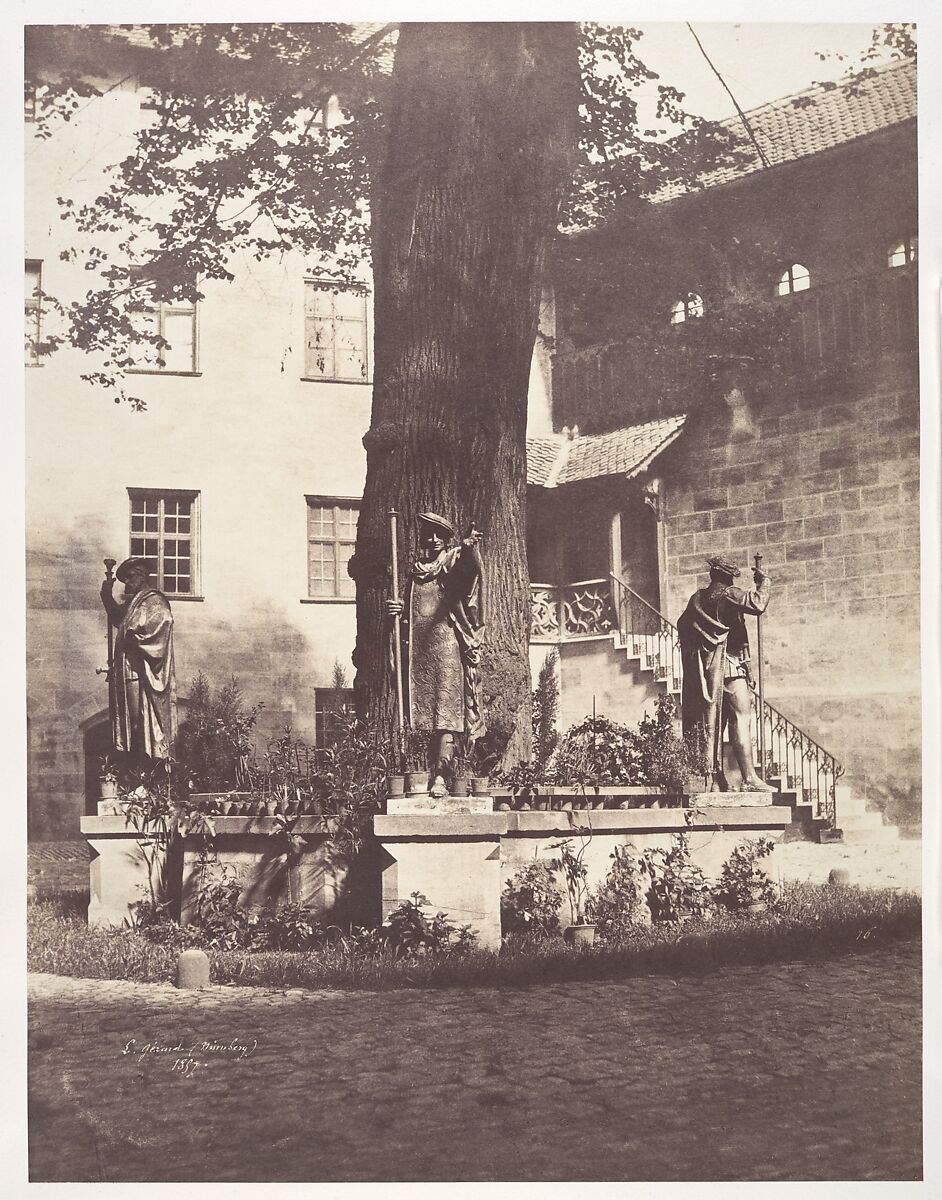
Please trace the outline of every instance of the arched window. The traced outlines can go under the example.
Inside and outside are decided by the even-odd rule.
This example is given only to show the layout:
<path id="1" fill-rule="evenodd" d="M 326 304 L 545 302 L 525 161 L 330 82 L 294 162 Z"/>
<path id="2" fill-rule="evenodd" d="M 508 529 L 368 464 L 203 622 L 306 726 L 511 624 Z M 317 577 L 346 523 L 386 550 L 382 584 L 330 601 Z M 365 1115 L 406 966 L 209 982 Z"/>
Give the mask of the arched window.
<path id="1" fill-rule="evenodd" d="M 917 256 L 917 237 L 912 235 L 890 246 L 887 253 L 887 265 L 891 268 L 908 265 L 915 263 Z"/>
<path id="2" fill-rule="evenodd" d="M 670 321 L 673 326 L 684 322 L 688 319 L 702 317 L 704 313 L 704 303 L 702 297 L 695 293 L 690 292 L 684 298 L 677 301 L 672 305 Z"/>
<path id="3" fill-rule="evenodd" d="M 781 276 L 777 285 L 777 295 L 782 296 L 809 289 L 810 285 L 810 273 L 806 267 L 800 264 L 792 264 Z"/>

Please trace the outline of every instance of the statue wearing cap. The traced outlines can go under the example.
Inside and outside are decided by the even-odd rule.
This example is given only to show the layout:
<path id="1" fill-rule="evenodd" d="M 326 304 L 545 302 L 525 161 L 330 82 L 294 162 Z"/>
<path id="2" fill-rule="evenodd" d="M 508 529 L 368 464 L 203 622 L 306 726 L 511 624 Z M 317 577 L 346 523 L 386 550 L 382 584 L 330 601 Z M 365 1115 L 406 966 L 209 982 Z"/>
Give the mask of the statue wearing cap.
<path id="1" fill-rule="evenodd" d="M 418 518 L 418 552 L 410 568 L 403 601 L 387 600 L 387 612 L 393 616 L 401 614 L 405 699 L 405 708 L 409 728 L 430 732 L 429 765 L 433 774 L 432 795 L 442 796 L 446 791 L 444 776 L 449 773 L 456 749 L 455 738 L 463 733 L 468 750 L 485 732 L 479 681 L 479 664 L 485 629 L 482 590 L 483 567 L 478 546 L 481 535 L 475 530 L 460 541 L 453 525 L 436 513 L 424 512 Z"/>
<path id="2" fill-rule="evenodd" d="M 709 559 L 710 584 L 694 593 L 678 622 L 683 672 L 682 693 L 682 724 L 685 738 L 697 741 L 704 747 L 713 790 L 728 791 L 723 765 L 723 729 L 728 723 L 731 744 L 742 775 L 742 791 L 772 790 L 757 774 L 753 760 L 750 730 L 751 694 L 750 651 L 744 616 L 764 614 L 770 598 L 770 580 L 758 567 L 753 571 L 755 590 L 746 592 L 733 583 L 740 573 L 738 567 L 719 555 Z"/>
<path id="3" fill-rule="evenodd" d="M 169 758 L 175 733 L 176 718 L 172 612 L 168 600 L 152 582 L 147 559 L 129 558 L 118 566 L 115 577 L 123 586 L 123 599 L 119 602 L 113 596 L 113 580 L 106 580 L 101 587 L 101 599 L 115 630 L 114 657 L 111 682 L 112 692 L 112 733 L 115 750 L 129 754 L 136 761 Z"/>

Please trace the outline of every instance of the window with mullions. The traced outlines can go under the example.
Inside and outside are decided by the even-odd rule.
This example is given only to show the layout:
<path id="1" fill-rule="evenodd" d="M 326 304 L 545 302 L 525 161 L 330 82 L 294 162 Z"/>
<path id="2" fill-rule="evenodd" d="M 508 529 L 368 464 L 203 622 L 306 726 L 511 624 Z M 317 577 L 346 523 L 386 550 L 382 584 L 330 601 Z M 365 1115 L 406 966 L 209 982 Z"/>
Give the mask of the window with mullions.
<path id="1" fill-rule="evenodd" d="M 781 276 L 778 282 L 776 290 L 778 296 L 783 296 L 810 289 L 810 272 L 806 267 L 800 264 L 792 264 Z"/>
<path id="2" fill-rule="evenodd" d="M 36 366 L 41 365 L 40 351 L 42 326 L 41 291 L 42 285 L 42 260 L 25 260 L 25 361 L 27 366 Z"/>
<path id="3" fill-rule="evenodd" d="M 305 355 L 304 370 L 306 379 L 358 382 L 366 382 L 368 378 L 368 323 L 367 316 L 368 294 L 366 289 L 360 286 L 343 288 L 322 281 L 306 280 L 305 285 Z"/>
<path id="4" fill-rule="evenodd" d="M 701 318 L 704 314 L 704 303 L 702 297 L 695 293 L 688 293 L 685 297 L 675 302 L 672 307 L 670 320 L 672 325 L 682 324 L 689 319 Z"/>
<path id="5" fill-rule="evenodd" d="M 145 558 L 160 589 L 172 597 L 199 595 L 197 549 L 197 505 L 199 493 L 193 491 L 128 489 L 130 501 L 130 556 Z"/>
<path id="6" fill-rule="evenodd" d="M 136 291 L 130 314 L 132 323 L 139 331 L 161 336 L 169 345 L 161 350 L 148 343 L 141 343 L 135 346 L 134 353 L 139 360 L 136 366 L 128 369 L 138 372 L 155 372 L 173 374 L 196 374 L 198 370 L 197 359 L 197 305 L 185 300 L 157 301 L 148 295 L 148 267 L 133 267 L 131 279 Z"/>
<path id="7" fill-rule="evenodd" d="M 890 246 L 887 253 L 887 265 L 891 268 L 910 265 L 916 262 L 918 245 L 917 238 L 914 234 Z"/>
<path id="8" fill-rule="evenodd" d="M 354 581 L 348 575 L 347 566 L 355 548 L 359 502 L 319 497 L 308 497 L 308 553 L 309 599 L 354 599 L 356 594 Z"/>

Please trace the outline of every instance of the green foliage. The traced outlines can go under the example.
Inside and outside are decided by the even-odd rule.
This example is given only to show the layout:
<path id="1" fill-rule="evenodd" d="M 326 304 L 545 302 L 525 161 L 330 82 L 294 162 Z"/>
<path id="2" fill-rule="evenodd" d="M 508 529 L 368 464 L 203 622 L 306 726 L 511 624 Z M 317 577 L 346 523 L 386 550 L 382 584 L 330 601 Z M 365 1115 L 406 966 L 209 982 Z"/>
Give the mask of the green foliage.
<path id="1" fill-rule="evenodd" d="M 680 793 L 686 789 L 689 776 L 693 773 L 692 757 L 684 740 L 676 735 L 674 725 L 677 715 L 674 699 L 669 695 L 657 695 L 655 702 L 655 716 L 644 715 L 634 741 L 640 775 L 644 783 L 667 793 Z"/>
<path id="2" fill-rule="evenodd" d="M 562 897 L 556 884 L 553 870 L 545 862 L 537 860 L 524 867 L 507 880 L 501 898 L 502 929 L 504 933 L 534 934 L 545 937 L 559 933 L 559 912 L 562 902 Z"/>
<path id="3" fill-rule="evenodd" d="M 586 979 L 622 979 L 640 975 L 699 976 L 722 967 L 821 959 L 920 939 L 922 912 L 919 896 L 890 889 L 839 888 L 794 881 L 786 884 L 781 905 L 764 916 L 747 918 L 722 909 L 709 921 L 635 926 L 622 940 L 577 952 L 565 946 L 560 939 L 508 939 L 499 955 L 475 949 L 459 956 L 427 954 L 398 960 L 385 948 L 378 930 L 354 930 L 305 952 L 209 949 L 214 982 L 281 988 L 290 987 L 375 989 L 399 987 L 504 986 Z M 88 929 L 84 916 L 65 910 L 59 901 L 46 899 L 27 905 L 27 970 L 79 977 L 164 982 L 173 979 L 178 950 L 170 944 L 151 941 L 135 930 Z"/>
<path id="4" fill-rule="evenodd" d="M 385 747 L 379 733 L 350 714 L 344 714 L 334 743 L 317 752 L 318 783 L 332 838 L 339 851 L 349 857 L 357 854 L 370 830 L 373 816 L 382 811 L 389 763 Z"/>
<path id="5" fill-rule="evenodd" d="M 430 745 L 430 732 L 425 730 L 410 729 L 408 733 L 406 756 L 406 770 L 411 772 L 427 770 Z"/>
<path id="6" fill-rule="evenodd" d="M 580 839 L 578 849 L 574 848 L 574 842 L 570 837 L 551 844 L 548 848 L 560 851 L 558 856 L 549 861 L 552 869 L 561 873 L 565 882 L 572 924 L 576 925 L 584 923 L 586 919 L 586 906 L 589 896 L 587 881 L 587 869 L 583 860 L 592 837 L 591 830 L 580 827 L 577 831 Z"/>
<path id="7" fill-rule="evenodd" d="M 776 887 L 767 872 L 758 865 L 760 860 L 771 854 L 775 843 L 769 838 L 746 839 L 736 846 L 722 867 L 720 877 L 713 891 L 717 902 L 732 910 L 738 910 L 757 903 L 768 905 L 776 903 L 778 895 Z"/>
<path id="8" fill-rule="evenodd" d="M 446 913 L 440 912 L 429 918 L 422 910 L 430 904 L 425 896 L 417 892 L 410 899 L 404 901 L 388 917 L 381 930 L 382 943 L 396 959 L 409 958 L 430 954 L 436 956 L 459 956 L 466 953 L 473 945 L 475 936 L 469 926 L 458 926 L 448 921 Z"/>
<path id="9" fill-rule="evenodd" d="M 587 918 L 597 926 L 597 938 L 606 943 L 618 943 L 642 921 L 644 906 L 644 887 L 637 854 L 631 846 L 616 846 L 611 856 L 612 864 L 604 881 L 589 898 L 587 905 Z"/>
<path id="10" fill-rule="evenodd" d="M 174 748 L 178 764 L 189 775 L 193 790 L 200 792 L 227 791 L 245 788 L 249 782 L 253 732 L 260 712 L 264 706 L 260 703 L 245 709 L 241 689 L 234 677 L 215 692 L 201 671 L 191 683 L 185 717 L 180 724 Z"/>
<path id="11" fill-rule="evenodd" d="M 220 949 L 239 949 L 249 947 L 254 941 L 258 917 L 238 904 L 242 888 L 231 864 L 206 863 L 200 873 L 201 879 L 196 895 L 194 922 L 201 930 L 205 946 Z"/>
<path id="12" fill-rule="evenodd" d="M 552 756 L 559 742 L 559 736 L 555 726 L 559 709 L 558 652 L 554 646 L 546 655 L 539 671 L 537 682 L 532 694 L 532 725 L 533 753 L 532 764 L 537 777 L 541 778 L 545 775 Z"/>
<path id="13" fill-rule="evenodd" d="M 600 715 L 588 718 L 566 730 L 556 755 L 555 774 L 557 782 L 564 785 L 607 784 L 633 785 L 641 783 L 641 764 L 634 734 L 624 725 Z"/>
<path id="14" fill-rule="evenodd" d="M 684 833 L 675 835 L 671 849 L 654 848 L 646 850 L 640 858 L 640 870 L 650 881 L 645 897 L 654 922 L 675 922 L 688 916 L 701 917 L 713 910 L 713 901 L 711 888 L 702 869 L 691 860 L 688 836 Z"/>

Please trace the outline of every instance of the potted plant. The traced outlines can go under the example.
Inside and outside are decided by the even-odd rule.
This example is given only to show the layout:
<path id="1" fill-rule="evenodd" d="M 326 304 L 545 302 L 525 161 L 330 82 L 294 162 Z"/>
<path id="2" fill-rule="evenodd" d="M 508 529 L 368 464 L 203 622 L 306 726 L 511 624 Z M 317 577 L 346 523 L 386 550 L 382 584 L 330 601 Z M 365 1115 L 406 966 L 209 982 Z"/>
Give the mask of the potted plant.
<path id="1" fill-rule="evenodd" d="M 580 948 L 592 945 L 595 939 L 596 925 L 586 920 L 586 906 L 588 899 L 587 869 L 583 860 L 585 852 L 591 839 L 591 831 L 579 828 L 580 843 L 577 850 L 571 838 L 567 838 L 549 847 L 559 851 L 559 856 L 550 861 L 553 869 L 562 873 L 565 881 L 572 923 L 564 931 L 564 938 L 569 944 Z"/>
<path id="2" fill-rule="evenodd" d="M 684 921 L 692 917 L 708 917 L 713 909 L 713 898 L 709 884 L 701 868 L 692 862 L 687 834 L 681 833 L 676 835 L 671 849 L 656 848 L 645 851 L 639 863 L 640 871 L 651 880 L 645 896 L 654 923 L 664 923 Z"/>
<path id="3" fill-rule="evenodd" d="M 772 852 L 775 844 L 770 838 L 746 839 L 735 847 L 729 858 L 722 866 L 720 876 L 713 893 L 716 900 L 728 909 L 755 915 L 764 912 L 777 899 L 775 886 L 769 875 L 758 863 Z"/>
<path id="4" fill-rule="evenodd" d="M 100 797 L 101 801 L 112 802 L 118 799 L 118 775 L 117 768 L 108 755 L 102 758 L 99 771 Z"/>
<path id="5" fill-rule="evenodd" d="M 428 759 L 430 739 L 429 732 L 422 730 L 410 730 L 409 734 L 406 761 L 405 790 L 408 795 L 414 796 L 427 794 L 429 773 L 428 768 Z"/>
<path id="6" fill-rule="evenodd" d="M 451 794 L 456 797 L 465 797 L 469 794 L 470 780 L 470 772 L 466 755 L 459 751 L 455 756 L 452 763 L 452 781 Z"/>
<path id="7" fill-rule="evenodd" d="M 487 744 L 486 739 L 481 739 L 474 743 L 471 755 L 472 773 L 472 794 L 476 796 L 490 796 L 490 773 L 496 764 L 497 758 Z"/>

